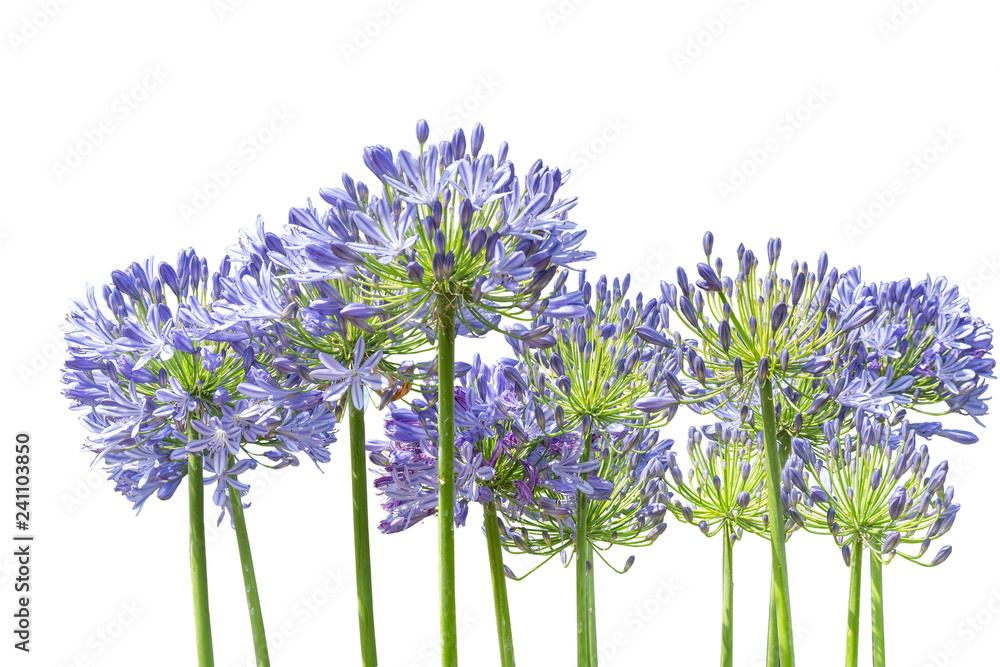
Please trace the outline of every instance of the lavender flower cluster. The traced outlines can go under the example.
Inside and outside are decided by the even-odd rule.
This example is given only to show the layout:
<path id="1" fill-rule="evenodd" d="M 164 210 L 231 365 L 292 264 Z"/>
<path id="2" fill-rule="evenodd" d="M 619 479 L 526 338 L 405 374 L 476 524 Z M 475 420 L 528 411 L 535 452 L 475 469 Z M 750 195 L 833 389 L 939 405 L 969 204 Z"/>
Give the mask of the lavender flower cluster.
<path id="1" fill-rule="evenodd" d="M 169 499 L 187 473 L 188 454 L 202 454 L 208 474 L 204 483 L 215 485 L 214 502 L 224 510 L 229 507 L 228 485 L 246 494 L 250 487 L 237 477 L 261 464 L 273 467 L 296 465 L 300 454 L 319 464 L 329 460 L 328 446 L 335 441 L 335 418 L 316 387 L 297 378 L 275 375 L 271 363 L 277 356 L 277 344 L 245 321 L 221 317 L 211 306 L 219 297 L 232 265 L 227 257 L 218 272 L 209 273 L 207 262 L 190 250 L 181 251 L 175 264 L 149 260 L 112 273 L 111 283 L 102 287 L 100 301 L 93 287 L 69 312 L 66 339 L 71 354 L 63 369 L 66 396 L 71 399 L 90 435 L 85 447 L 94 454 L 94 465 L 103 465 L 119 491 L 139 510 L 150 496 Z"/>

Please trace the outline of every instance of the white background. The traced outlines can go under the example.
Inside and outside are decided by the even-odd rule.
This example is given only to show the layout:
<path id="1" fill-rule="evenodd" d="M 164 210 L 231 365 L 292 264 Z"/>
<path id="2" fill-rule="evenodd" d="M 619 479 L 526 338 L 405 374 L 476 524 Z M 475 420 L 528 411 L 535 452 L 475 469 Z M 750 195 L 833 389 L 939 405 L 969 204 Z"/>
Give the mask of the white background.
<path id="1" fill-rule="evenodd" d="M 648 292 L 680 262 L 693 270 L 704 230 L 711 229 L 727 262 L 741 240 L 762 253 L 768 236 L 783 236 L 786 264 L 796 257 L 813 262 L 823 248 L 841 270 L 860 264 L 868 280 L 945 275 L 961 286 L 983 318 L 1000 322 L 996 213 L 1000 4 L 983 0 L 919 2 L 915 0 L 642 2 L 605 0 L 492 3 L 378 0 L 343 3 L 202 0 L 166 3 L 6 0 L 3 6 L 0 237 L 4 361 L 0 536 L 12 532 L 11 449 L 16 431 L 29 431 L 34 441 L 34 652 L 27 657 L 12 650 L 11 549 L 0 546 L 0 663 L 20 665 L 194 665 L 184 497 L 149 504 L 138 519 L 79 451 L 83 435 L 60 392 L 60 326 L 69 300 L 125 263 L 154 254 L 169 259 L 188 244 L 216 260 L 258 213 L 275 228 L 321 186 L 335 185 L 345 170 L 362 177 L 361 148 L 370 143 L 412 148 L 414 122 L 423 116 L 440 133 L 482 121 L 489 150 L 506 138 L 521 172 L 537 157 L 574 171 L 566 191 L 580 196 L 577 220 L 589 227 L 595 272 L 625 273 Z M 256 482 L 248 515 L 266 620 L 275 637 L 274 665 L 358 665 L 346 437 L 323 475 L 306 465 Z M 994 665 L 1000 646 L 1000 575 L 996 568 L 996 428 L 989 417 L 976 447 L 936 443 L 934 456 L 950 459 L 962 511 L 949 540 L 956 549 L 948 564 L 931 571 L 898 561 L 885 570 L 889 663 L 895 667 Z M 673 525 L 625 577 L 598 570 L 599 636 L 606 664 L 713 665 L 718 659 L 721 547 L 688 525 Z M 372 535 L 381 665 L 398 667 L 436 664 L 436 523 L 429 521 L 403 535 Z M 798 535 L 789 546 L 799 665 L 814 667 L 843 664 L 848 572 L 832 539 Z M 520 665 L 572 665 L 575 644 L 572 572 L 553 564 L 510 588 L 516 648 Z M 466 665 L 498 664 L 482 521 L 476 510 L 457 537 L 461 658 Z M 227 527 L 210 540 L 210 579 L 217 665 L 250 665 L 250 637 L 234 539 Z M 750 537 L 736 547 L 736 665 L 762 665 L 768 567 L 766 544 Z M 502 342 L 462 342 L 459 355 L 502 352 Z M 239 172 L 215 188 L 212 179 L 231 161 Z M 868 646 L 868 615 L 862 619 L 862 662 Z M 511 568 L 524 573 L 528 561 L 510 557 Z M 687 421 L 667 429 L 682 440 Z M 859 207 L 873 213 L 858 223 Z"/>

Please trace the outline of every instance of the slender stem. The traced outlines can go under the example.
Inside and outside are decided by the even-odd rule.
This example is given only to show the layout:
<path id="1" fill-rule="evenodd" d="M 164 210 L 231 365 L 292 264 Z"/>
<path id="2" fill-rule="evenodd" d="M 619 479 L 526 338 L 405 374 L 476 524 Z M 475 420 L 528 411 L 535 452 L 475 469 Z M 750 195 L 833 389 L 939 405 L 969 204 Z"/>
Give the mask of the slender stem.
<path id="1" fill-rule="evenodd" d="M 577 645 L 578 667 L 591 667 L 589 620 L 589 586 L 587 580 L 588 576 L 589 554 L 587 539 L 587 503 L 585 494 L 578 491 L 576 525 L 576 588 L 577 610 Z"/>
<path id="2" fill-rule="evenodd" d="M 598 651 L 597 632 L 596 609 L 596 595 L 595 590 L 596 574 L 594 570 L 596 563 L 594 557 L 595 552 L 592 544 L 588 540 L 587 547 L 587 559 L 591 564 L 591 570 L 587 578 L 588 584 L 587 583 L 588 639 L 589 647 L 592 663 L 592 667 L 597 667 L 599 655 Z"/>
<path id="3" fill-rule="evenodd" d="M 457 667 L 457 629 L 455 583 L 454 532 L 454 372 L 455 366 L 454 355 L 455 337 L 454 314 L 447 295 L 438 295 L 438 362 L 439 396 L 438 402 L 439 438 L 438 448 L 439 548 L 440 626 L 441 640 L 442 667 Z"/>
<path id="4" fill-rule="evenodd" d="M 214 667 L 214 662 L 208 593 L 206 548 L 204 515 L 204 497 L 203 462 L 200 454 L 188 454 L 190 556 L 197 652 L 199 667 Z"/>
<path id="5" fill-rule="evenodd" d="M 883 600 L 882 563 L 876 553 L 872 550 L 870 561 L 872 624 L 873 667 L 885 667 L 885 642 Z"/>
<path id="6" fill-rule="evenodd" d="M 502 667 L 514 667 L 515 663 L 511 624 L 508 601 L 506 578 L 500 541 L 499 526 L 495 503 L 491 502 L 484 507 L 484 518 L 493 591 L 498 640 Z"/>
<path id="7" fill-rule="evenodd" d="M 848 609 L 848 624 L 846 662 L 846 667 L 857 667 L 859 658 L 859 629 L 862 564 L 863 551 L 860 538 L 856 538 L 852 545 L 851 564 L 850 593 Z"/>
<path id="8" fill-rule="evenodd" d="M 772 571 L 769 599 L 769 613 L 768 636 L 766 666 L 771 667 L 780 667 L 776 598 L 776 581 Z M 791 437 L 787 432 L 783 431 L 778 437 L 780 461 L 785 461 L 789 457 L 791 448 Z"/>
<path id="9" fill-rule="evenodd" d="M 733 595 L 734 591 L 733 572 L 733 545 L 728 532 L 724 530 L 723 541 L 723 607 L 722 630 L 721 661 L 721 667 L 732 667 L 733 663 Z"/>
<path id="10" fill-rule="evenodd" d="M 262 667 L 269 667 L 270 663 L 267 646 L 267 641 L 253 562 L 244 513 L 241 495 L 239 491 L 230 485 L 228 490 L 242 569 L 257 666 Z"/>
<path id="11" fill-rule="evenodd" d="M 576 535 L 575 539 L 576 557 L 577 638 L 578 667 L 591 667 L 597 663 L 593 650 L 590 625 L 592 618 L 591 584 L 588 580 L 593 577 L 593 568 L 588 537 L 588 496 L 581 491 L 577 491 Z M 581 458 L 582 463 L 589 460 L 590 451 L 589 440 L 589 428 L 583 434 L 583 452 Z M 584 474 L 585 479 L 589 476 Z"/>
<path id="12" fill-rule="evenodd" d="M 772 552 L 772 576 L 775 582 L 774 589 L 778 636 L 778 653 L 782 667 L 795 667 L 791 608 L 785 544 L 784 513 L 781 498 L 781 470 L 783 461 L 779 460 L 772 385 L 769 377 L 760 386 L 760 399 L 762 416 L 768 493 L 767 501 Z"/>
<path id="13" fill-rule="evenodd" d="M 366 455 L 364 412 L 351 404 L 349 411 L 349 429 L 352 484 L 355 561 L 357 576 L 356 582 L 362 662 L 363 667 L 376 667 L 377 661 L 372 586 L 372 579 L 368 520 Z"/>
<path id="14" fill-rule="evenodd" d="M 770 594 L 770 604 L 766 663 L 767 667 L 780 667 L 780 658 L 778 652 L 778 645 L 777 612 L 776 603 L 775 582 L 772 574 Z"/>

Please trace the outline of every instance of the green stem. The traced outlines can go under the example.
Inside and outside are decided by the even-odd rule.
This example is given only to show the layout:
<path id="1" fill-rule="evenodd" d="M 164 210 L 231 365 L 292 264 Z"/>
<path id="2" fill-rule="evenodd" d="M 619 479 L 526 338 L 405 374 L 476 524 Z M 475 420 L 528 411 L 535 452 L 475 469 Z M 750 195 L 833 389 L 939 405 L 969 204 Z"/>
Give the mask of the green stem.
<path id="1" fill-rule="evenodd" d="M 575 543 L 576 553 L 577 643 L 578 667 L 591 667 L 597 663 L 591 636 L 592 605 L 591 594 L 591 581 L 593 574 L 593 568 L 588 537 L 588 519 L 589 513 L 588 496 L 579 490 L 577 496 L 576 531 Z M 589 461 L 590 450 L 589 441 L 589 429 L 585 429 L 583 436 L 584 445 L 581 462 Z M 584 474 L 585 479 L 589 476 Z"/>
<path id="2" fill-rule="evenodd" d="M 514 667 L 515 663 L 510 616 L 507 593 L 507 586 L 500 540 L 499 526 L 495 503 L 491 502 L 484 507 L 484 518 L 493 591 L 498 640 L 502 667 Z"/>
<path id="3" fill-rule="evenodd" d="M 588 540 L 587 549 L 587 559 L 591 564 L 591 571 L 588 577 L 588 595 L 587 599 L 588 621 L 588 641 L 590 649 L 590 653 L 593 667 L 597 667 L 599 655 L 598 652 L 597 631 L 596 610 L 596 597 L 595 590 L 596 574 L 593 568 L 596 564 L 594 557 L 595 552 L 592 544 Z"/>
<path id="4" fill-rule="evenodd" d="M 447 295 L 438 295 L 438 367 L 439 389 L 438 410 L 439 430 L 438 457 L 439 473 L 438 477 L 439 521 L 439 570 L 441 657 L 443 667 L 457 667 L 457 629 L 455 583 L 454 532 L 454 377 L 455 364 L 454 357 L 455 337 L 454 314 Z"/>
<path id="5" fill-rule="evenodd" d="M 857 667 L 859 658 L 859 629 L 862 564 L 863 551 L 860 538 L 856 538 L 852 545 L 851 564 L 850 592 L 848 614 L 848 625 L 846 663 L 846 667 Z"/>
<path id="6" fill-rule="evenodd" d="M 204 490 L 202 458 L 200 454 L 188 454 L 190 557 L 197 653 L 199 667 L 214 667 L 214 662 L 208 593 L 206 548 L 204 514 Z"/>
<path id="7" fill-rule="evenodd" d="M 791 608 L 785 544 L 784 513 L 781 498 L 781 470 L 783 461 L 779 460 L 772 385 L 769 378 L 760 384 L 760 399 L 763 427 L 768 495 L 767 499 L 772 553 L 772 576 L 775 582 L 774 586 L 778 642 L 778 653 L 782 667 L 795 667 Z"/>
<path id="8" fill-rule="evenodd" d="M 373 667 L 377 666 L 376 641 L 374 618 L 371 564 L 368 520 L 367 483 L 364 411 L 356 408 L 352 404 L 349 408 L 349 427 L 352 485 L 355 560 L 357 576 L 356 582 L 362 662 L 363 667 Z"/>
<path id="9" fill-rule="evenodd" d="M 767 667 L 780 667 L 780 658 L 778 654 L 778 645 L 777 612 L 776 603 L 775 582 L 772 574 L 772 580 L 770 592 L 770 604 L 767 651 L 766 663 Z"/>
<path id="10" fill-rule="evenodd" d="M 871 571 L 870 575 L 871 580 L 872 632 L 873 660 L 873 667 L 885 667 L 885 643 L 883 601 L 882 564 L 876 553 L 872 550 L 870 559 Z"/>
<path id="11" fill-rule="evenodd" d="M 721 667 L 732 667 L 733 663 L 733 595 L 734 591 L 733 572 L 733 545 L 728 532 L 724 530 L 723 541 L 723 608 L 721 662 Z"/>
<path id="12" fill-rule="evenodd" d="M 776 581 L 772 572 L 769 596 L 769 613 L 768 636 L 766 666 L 771 667 L 780 667 L 780 665 L 776 599 Z M 791 436 L 783 430 L 778 437 L 780 461 L 785 461 L 789 457 L 791 448 Z"/>
<path id="13" fill-rule="evenodd" d="M 244 513 L 241 495 L 236 488 L 229 486 L 228 490 L 242 569 L 257 666 L 262 667 L 270 667 L 267 645 L 267 641 L 253 562 Z"/>

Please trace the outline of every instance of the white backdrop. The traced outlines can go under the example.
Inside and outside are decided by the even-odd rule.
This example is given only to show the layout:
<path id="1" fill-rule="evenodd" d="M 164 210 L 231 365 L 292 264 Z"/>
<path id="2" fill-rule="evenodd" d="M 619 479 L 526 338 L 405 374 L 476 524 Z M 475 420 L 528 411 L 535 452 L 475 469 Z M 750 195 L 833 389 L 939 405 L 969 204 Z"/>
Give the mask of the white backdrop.
<path id="1" fill-rule="evenodd" d="M 748 0 L 667 3 L 596 0 L 491 3 L 383 0 L 342 3 L 206 0 L 160 3 L 114 1 L 6 0 L 3 5 L 0 257 L 3 291 L 3 451 L 0 457 L 2 540 L 9 540 L 14 433 L 29 431 L 34 441 L 34 651 L 28 657 L 12 649 L 12 548 L 0 547 L 2 663 L 18 665 L 194 665 L 184 494 L 167 503 L 151 501 L 138 519 L 78 450 L 83 434 L 60 392 L 60 326 L 69 300 L 119 266 L 155 253 L 170 259 L 187 244 L 215 258 L 261 213 L 272 226 L 345 171 L 361 176 L 363 145 L 412 146 L 414 121 L 424 116 L 437 137 L 482 121 L 489 149 L 506 139 L 519 166 L 539 158 L 574 171 L 567 190 L 582 198 L 577 213 L 599 255 L 591 270 L 633 274 L 633 283 L 649 291 L 680 262 L 693 269 L 706 228 L 727 259 L 740 241 L 762 252 L 768 236 L 783 237 L 786 263 L 795 257 L 813 262 L 823 248 L 841 270 L 860 264 L 869 280 L 945 275 L 960 285 L 984 319 L 1000 322 L 996 207 L 1000 4 L 988 1 L 848 0 L 836 3 Z M 248 516 L 275 665 L 358 665 L 346 438 L 323 475 L 307 466 L 257 479 Z M 931 571 L 898 561 L 885 570 L 889 663 L 895 667 L 994 665 L 1000 646 L 1000 575 L 996 568 L 996 426 L 989 416 L 977 447 L 936 444 L 936 455 L 949 458 L 962 509 L 950 539 L 956 550 L 947 565 Z M 690 526 L 674 524 L 625 577 L 598 570 L 599 634 L 604 665 L 713 665 L 718 659 L 721 548 Z M 399 536 L 372 535 L 380 663 L 389 667 L 434 665 L 437 656 L 435 523 L 430 521 Z M 814 667 L 843 664 L 848 573 L 832 540 L 798 535 L 789 546 L 799 665 Z M 574 664 L 573 574 L 553 563 L 509 590 L 519 665 Z M 475 513 L 457 537 L 461 658 L 466 665 L 498 665 L 482 518 Z M 209 538 L 210 583 L 217 660 L 226 667 L 250 665 L 250 639 L 234 538 L 227 527 Z M 766 624 L 767 548 L 751 537 L 736 547 L 736 656 L 740 667 L 761 666 Z M 459 355 L 502 353 L 503 343 L 461 342 Z M 868 617 L 862 619 L 862 656 L 867 648 Z M 510 557 L 511 568 L 523 573 L 528 562 Z M 687 421 L 667 428 L 682 440 Z"/>

